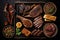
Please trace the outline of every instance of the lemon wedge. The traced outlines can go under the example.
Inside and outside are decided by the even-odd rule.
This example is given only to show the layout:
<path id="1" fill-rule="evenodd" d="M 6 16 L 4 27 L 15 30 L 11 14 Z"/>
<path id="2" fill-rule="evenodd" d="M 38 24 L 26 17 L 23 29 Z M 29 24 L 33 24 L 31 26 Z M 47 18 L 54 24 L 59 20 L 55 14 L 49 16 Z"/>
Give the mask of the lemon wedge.
<path id="1" fill-rule="evenodd" d="M 22 23 L 21 22 L 17 22 L 16 25 L 17 28 L 21 28 L 22 27 Z"/>

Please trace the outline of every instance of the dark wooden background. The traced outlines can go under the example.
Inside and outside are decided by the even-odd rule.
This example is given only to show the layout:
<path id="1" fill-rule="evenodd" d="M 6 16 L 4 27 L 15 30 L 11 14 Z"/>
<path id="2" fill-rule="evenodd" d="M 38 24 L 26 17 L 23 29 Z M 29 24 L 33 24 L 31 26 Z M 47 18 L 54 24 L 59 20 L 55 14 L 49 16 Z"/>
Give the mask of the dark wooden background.
<path id="1" fill-rule="evenodd" d="M 57 16 L 57 19 L 55 23 L 57 24 L 58 30 L 58 34 L 53 38 L 46 38 L 50 40 L 50 39 L 53 40 L 53 39 L 55 40 L 59 40 L 60 36 L 60 4 L 59 0 L 0 0 L 0 36 L 0 40 L 2 40 L 1 38 L 3 38 L 3 40 L 6 39 L 7 38 L 4 38 L 2 34 L 2 30 L 4 26 L 3 25 L 4 20 L 3 11 L 4 6 L 6 2 L 7 2 L 13 5 L 15 4 L 15 1 L 38 1 L 36 2 L 41 1 L 50 2 L 54 2 L 55 3 L 57 7 L 57 11 L 55 15 Z M 13 37 L 12 39 L 14 39 Z M 36 39 L 35 37 L 34 39 Z"/>

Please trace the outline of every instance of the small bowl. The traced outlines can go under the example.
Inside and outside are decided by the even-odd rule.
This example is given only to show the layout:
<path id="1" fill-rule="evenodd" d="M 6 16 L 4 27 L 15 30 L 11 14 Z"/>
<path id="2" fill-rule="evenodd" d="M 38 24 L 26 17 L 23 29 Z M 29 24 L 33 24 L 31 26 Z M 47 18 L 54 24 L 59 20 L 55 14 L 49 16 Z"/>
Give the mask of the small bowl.
<path id="1" fill-rule="evenodd" d="M 6 26 L 3 28 L 3 31 L 2 31 L 3 35 L 5 38 L 12 38 L 14 36 L 15 33 L 15 29 L 11 25 Z M 9 35 L 10 32 L 9 31 L 11 31 L 12 30 L 12 33 Z M 11 30 L 10 29 L 11 28 Z M 7 30 L 7 29 L 9 29 Z M 5 31 L 6 30 L 6 31 Z M 9 31 L 8 30 L 9 30 Z M 8 33 L 7 33 L 8 32 Z"/>
<path id="2" fill-rule="evenodd" d="M 56 5 L 52 2 L 49 2 L 45 4 L 43 8 L 45 13 L 45 14 L 49 14 L 52 15 L 56 13 L 57 9 Z M 49 8 L 47 6 L 48 4 L 54 7 L 54 9 L 55 7 L 54 12 L 50 13 L 51 12 L 47 12 L 49 11 L 45 9 Z"/>
<path id="3" fill-rule="evenodd" d="M 56 36 L 56 35 L 58 31 L 58 30 L 57 26 L 53 23 L 49 23 L 45 24 L 45 26 L 43 27 L 43 31 L 46 37 L 51 38 L 55 36 Z M 54 25 L 55 29 L 55 31 L 52 36 L 47 35 L 46 30 L 45 31 L 46 27 L 50 24 Z"/>

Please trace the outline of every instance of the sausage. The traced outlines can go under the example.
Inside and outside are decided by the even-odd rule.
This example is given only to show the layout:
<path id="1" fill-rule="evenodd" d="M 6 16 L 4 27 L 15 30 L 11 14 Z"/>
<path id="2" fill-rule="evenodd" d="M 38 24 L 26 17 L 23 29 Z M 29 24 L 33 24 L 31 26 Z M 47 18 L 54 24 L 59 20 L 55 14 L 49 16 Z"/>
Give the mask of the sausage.
<path id="1" fill-rule="evenodd" d="M 43 31 L 40 30 L 38 34 L 37 35 L 37 36 L 41 36 L 40 35 Z"/>
<path id="2" fill-rule="evenodd" d="M 34 29 L 31 34 L 32 34 L 37 31 L 35 30 L 37 29 Z"/>
<path id="3" fill-rule="evenodd" d="M 37 35 L 37 33 L 41 30 L 38 30 L 33 34 L 34 36 Z"/>

